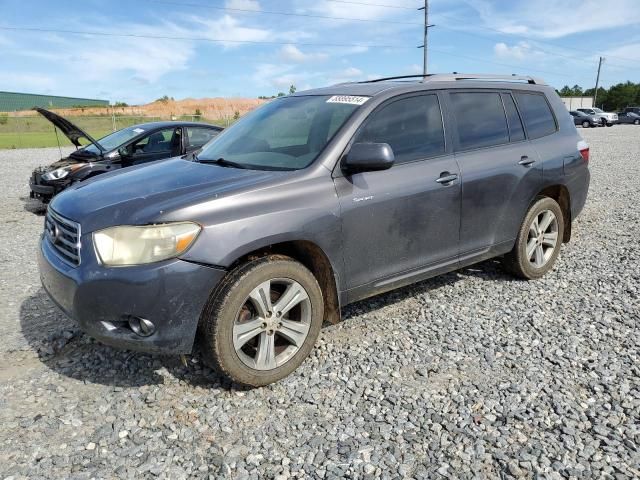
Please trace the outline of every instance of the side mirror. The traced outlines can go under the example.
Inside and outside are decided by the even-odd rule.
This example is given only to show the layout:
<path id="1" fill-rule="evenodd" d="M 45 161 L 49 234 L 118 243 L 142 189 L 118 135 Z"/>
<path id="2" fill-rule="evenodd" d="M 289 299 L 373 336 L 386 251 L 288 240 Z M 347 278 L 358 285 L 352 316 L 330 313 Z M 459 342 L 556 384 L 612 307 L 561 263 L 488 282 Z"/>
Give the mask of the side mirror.
<path id="1" fill-rule="evenodd" d="M 117 151 L 120 157 L 121 158 L 125 158 L 130 156 L 131 154 L 129 148 L 125 147 L 119 147 Z"/>
<path id="2" fill-rule="evenodd" d="M 348 174 L 353 174 L 361 172 L 387 170 L 394 164 L 395 158 L 392 148 L 386 143 L 355 143 L 343 159 L 341 163 L 341 169 Z"/>

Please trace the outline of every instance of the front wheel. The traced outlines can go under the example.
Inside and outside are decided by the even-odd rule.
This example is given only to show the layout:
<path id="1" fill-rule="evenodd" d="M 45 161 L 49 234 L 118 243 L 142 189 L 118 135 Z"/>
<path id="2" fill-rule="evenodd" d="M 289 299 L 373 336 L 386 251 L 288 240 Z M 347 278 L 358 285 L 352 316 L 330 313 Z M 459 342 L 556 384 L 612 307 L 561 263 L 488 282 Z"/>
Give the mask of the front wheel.
<path id="1" fill-rule="evenodd" d="M 640 125 L 640 119 L 636 119 L 635 121 L 634 119 L 634 125 Z"/>
<path id="2" fill-rule="evenodd" d="M 527 213 L 518 234 L 514 248 L 504 258 L 504 266 L 515 275 L 528 280 L 540 278 L 552 268 L 559 254 L 564 232 L 564 222 L 562 210 L 556 201 L 547 197 L 537 199 Z"/>
<path id="3" fill-rule="evenodd" d="M 323 319 L 323 298 L 321 290 L 313 274 L 301 264 L 288 257 L 273 255 L 250 261 L 231 272 L 211 298 L 202 314 L 199 336 L 201 352 L 204 362 L 238 384 L 249 386 L 263 386 L 280 380 L 294 371 L 310 353 L 320 332 Z"/>
<path id="4" fill-rule="evenodd" d="M 613 123 L 607 123 L 606 126 L 609 127 L 613 127 Z"/>
<path id="5" fill-rule="evenodd" d="M 582 127 L 585 128 L 587 128 L 591 126 L 590 122 L 585 120 L 585 121 L 582 122 Z"/>

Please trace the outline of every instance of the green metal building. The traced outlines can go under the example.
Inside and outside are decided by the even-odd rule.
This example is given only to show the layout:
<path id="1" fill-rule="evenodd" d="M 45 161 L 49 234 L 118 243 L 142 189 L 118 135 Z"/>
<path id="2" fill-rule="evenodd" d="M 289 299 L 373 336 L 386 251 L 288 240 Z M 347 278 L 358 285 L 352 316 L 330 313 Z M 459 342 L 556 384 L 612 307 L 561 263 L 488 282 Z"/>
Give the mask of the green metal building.
<path id="1" fill-rule="evenodd" d="M 109 106 L 109 100 L 92 99 L 45 95 L 8 92 L 0 91 L 0 112 L 8 112 L 33 109 L 33 107 L 50 108 L 67 108 L 97 106 Z"/>

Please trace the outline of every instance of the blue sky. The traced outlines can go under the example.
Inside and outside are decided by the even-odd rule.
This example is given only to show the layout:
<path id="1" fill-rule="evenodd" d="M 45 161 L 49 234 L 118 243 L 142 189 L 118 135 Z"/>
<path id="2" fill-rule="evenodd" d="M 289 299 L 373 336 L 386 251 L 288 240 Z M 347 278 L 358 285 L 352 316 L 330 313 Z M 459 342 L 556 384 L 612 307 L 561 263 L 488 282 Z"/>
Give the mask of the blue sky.
<path id="1" fill-rule="evenodd" d="M 422 66 L 421 34 L 422 13 L 415 10 L 423 0 L 270 0 L 43 0 L 0 0 L 0 90 L 92 97 L 132 103 L 149 102 L 165 94 L 177 98 L 272 95 L 294 84 L 300 89 L 382 76 L 420 73 Z M 590 87 L 594 84 L 598 55 L 606 56 L 601 82 L 604 86 L 628 80 L 640 82 L 640 0 L 616 0 L 612 2 L 585 0 L 431 0 L 430 50 L 429 70 L 435 72 L 519 73 L 540 76 L 558 88 L 566 84 Z M 101 32 L 111 36 L 9 30 L 5 27 Z M 130 34 L 157 38 L 121 37 L 112 35 Z M 277 15 L 268 12 L 294 13 L 305 16 Z"/>

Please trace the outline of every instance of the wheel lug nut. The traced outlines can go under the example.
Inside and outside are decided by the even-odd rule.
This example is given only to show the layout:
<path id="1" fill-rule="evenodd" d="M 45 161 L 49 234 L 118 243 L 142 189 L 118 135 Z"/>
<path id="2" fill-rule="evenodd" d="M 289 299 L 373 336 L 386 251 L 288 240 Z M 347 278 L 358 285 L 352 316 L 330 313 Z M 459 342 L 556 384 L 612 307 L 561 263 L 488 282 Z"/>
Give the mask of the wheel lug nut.
<path id="1" fill-rule="evenodd" d="M 261 326 L 263 329 L 266 329 L 267 325 L 266 321 L 265 323 L 264 321 Z"/>

